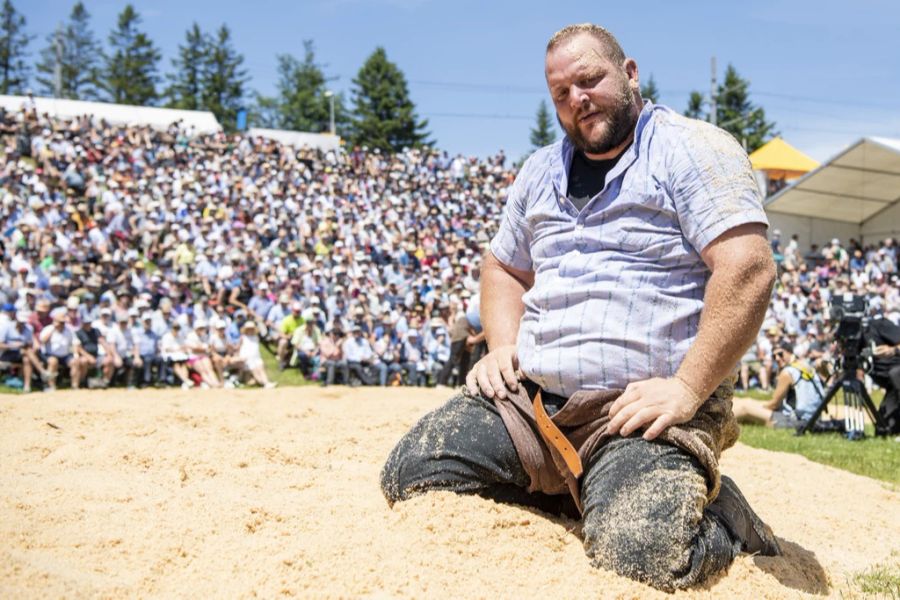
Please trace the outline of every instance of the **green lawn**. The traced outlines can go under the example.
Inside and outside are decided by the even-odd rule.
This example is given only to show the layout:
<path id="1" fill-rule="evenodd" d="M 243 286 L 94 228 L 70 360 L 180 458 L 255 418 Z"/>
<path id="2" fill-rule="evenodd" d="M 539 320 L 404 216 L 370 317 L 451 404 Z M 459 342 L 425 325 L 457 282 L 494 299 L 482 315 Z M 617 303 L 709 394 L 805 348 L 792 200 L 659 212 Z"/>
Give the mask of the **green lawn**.
<path id="1" fill-rule="evenodd" d="M 866 427 L 866 438 L 859 441 L 850 441 L 838 434 L 823 433 L 809 434 L 799 437 L 794 434 L 793 430 L 777 430 L 762 426 L 742 425 L 740 441 L 750 446 L 770 450 L 796 453 L 804 456 L 811 460 L 891 483 L 896 486 L 900 485 L 900 442 L 894 441 L 893 437 L 883 438 L 875 437 L 871 426 Z M 770 395 L 755 391 L 739 395 L 762 401 L 770 399 Z M 877 390 L 872 396 L 874 404 L 879 404 L 883 396 L 882 390 Z"/>

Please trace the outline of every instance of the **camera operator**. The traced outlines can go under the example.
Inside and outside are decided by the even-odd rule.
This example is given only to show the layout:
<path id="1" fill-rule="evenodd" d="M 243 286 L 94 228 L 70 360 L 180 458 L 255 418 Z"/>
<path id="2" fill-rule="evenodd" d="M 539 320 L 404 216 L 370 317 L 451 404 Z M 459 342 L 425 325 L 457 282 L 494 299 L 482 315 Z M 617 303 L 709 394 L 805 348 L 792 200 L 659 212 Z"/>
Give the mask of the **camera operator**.
<path id="1" fill-rule="evenodd" d="M 887 425 L 888 433 L 893 434 L 900 434 L 900 327 L 882 315 L 876 315 L 870 322 L 868 329 L 868 341 L 874 346 L 871 376 L 873 381 L 885 390 L 884 397 L 878 411 Z"/>
<path id="2" fill-rule="evenodd" d="M 771 402 L 761 403 L 749 398 L 733 398 L 732 405 L 733 413 L 739 422 L 764 424 L 770 427 L 796 429 L 811 417 L 825 396 L 825 389 L 822 381 L 810 364 L 795 356 L 793 348 L 788 342 L 782 342 L 774 349 L 773 356 L 779 370 Z"/>

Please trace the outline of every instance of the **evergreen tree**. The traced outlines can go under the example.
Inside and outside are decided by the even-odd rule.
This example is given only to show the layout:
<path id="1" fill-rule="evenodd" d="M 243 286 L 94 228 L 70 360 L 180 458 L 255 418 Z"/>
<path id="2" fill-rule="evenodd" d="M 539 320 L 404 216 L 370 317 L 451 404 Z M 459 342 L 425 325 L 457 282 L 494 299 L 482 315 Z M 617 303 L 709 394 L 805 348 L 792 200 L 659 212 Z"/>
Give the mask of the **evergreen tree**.
<path id="1" fill-rule="evenodd" d="M 649 100 L 655 104 L 659 102 L 659 92 L 652 74 L 651 74 L 647 80 L 646 84 L 642 85 L 640 89 L 642 98 L 644 99 Z"/>
<path id="2" fill-rule="evenodd" d="M 16 10 L 9 0 L 4 0 L 0 12 L 0 94 L 14 94 L 24 92 L 27 88 L 30 69 L 24 58 L 28 55 L 27 46 L 32 36 L 27 35 L 24 30 L 26 22 L 25 17 Z"/>
<path id="3" fill-rule="evenodd" d="M 278 65 L 279 81 L 277 85 L 278 93 L 276 97 L 267 97 L 257 94 L 255 106 L 251 115 L 251 119 L 255 125 L 317 133 L 330 131 L 330 107 L 331 99 L 326 95 L 327 89 L 326 84 L 328 80 L 322 68 L 316 61 L 313 42 L 309 40 L 304 40 L 304 56 L 302 62 L 292 55 L 278 55 Z M 348 120 L 341 93 L 334 97 L 336 126 L 339 134 L 343 135 Z"/>
<path id="4" fill-rule="evenodd" d="M 157 64 L 160 59 L 160 53 L 145 33 L 139 31 L 140 17 L 130 3 L 119 15 L 116 28 L 110 33 L 109 42 L 112 52 L 111 56 L 106 57 L 106 69 L 104 86 L 111 101 L 122 104 L 143 105 L 152 104 L 158 97 L 156 86 L 159 79 L 157 73 Z"/>
<path id="5" fill-rule="evenodd" d="M 223 24 L 209 44 L 202 85 L 202 107 L 213 112 L 226 131 L 235 131 L 237 112 L 241 107 L 244 94 L 244 85 L 248 80 L 245 70 L 241 68 L 244 58 L 233 47 L 229 29 Z"/>
<path id="6" fill-rule="evenodd" d="M 771 136 L 775 135 L 775 124 L 766 120 L 764 110 L 760 107 L 755 106 L 749 99 L 749 81 L 740 77 L 735 68 L 729 64 L 726 70 L 723 83 L 719 86 L 716 99 L 717 107 L 717 125 L 729 132 L 751 152 L 763 145 Z"/>
<path id="7" fill-rule="evenodd" d="M 167 107 L 191 110 L 199 110 L 203 104 L 201 95 L 204 77 L 204 64 L 207 59 L 210 42 L 205 34 L 204 35 L 196 22 L 186 32 L 184 45 L 179 45 L 177 57 L 172 60 L 172 65 L 175 71 L 167 75 L 170 84 L 165 93 L 168 98 Z"/>
<path id="8" fill-rule="evenodd" d="M 703 110 L 704 99 L 702 94 L 697 91 L 692 91 L 689 98 L 687 110 L 684 113 L 685 116 L 697 119 L 706 120 L 707 116 Z"/>
<path id="9" fill-rule="evenodd" d="M 410 98 L 405 77 L 396 65 L 388 60 L 384 48 L 378 47 L 362 66 L 353 82 L 354 107 L 353 138 L 354 143 L 367 145 L 389 151 L 398 151 L 405 147 L 429 145 L 426 120 L 419 121 L 415 112 L 415 107 Z"/>
<path id="10" fill-rule="evenodd" d="M 542 147 L 553 143 L 556 139 L 556 135 L 547 105 L 545 100 L 541 100 L 536 115 L 536 120 L 535 127 L 530 130 L 530 140 L 534 149 L 538 149 Z"/>
<path id="11" fill-rule="evenodd" d="M 48 95 L 55 95 L 59 92 L 59 97 L 71 99 L 95 99 L 99 97 L 98 88 L 99 73 L 98 60 L 101 52 L 100 47 L 89 27 L 90 16 L 82 2 L 77 2 L 70 13 L 68 24 L 47 37 L 48 46 L 41 51 L 41 59 L 37 66 L 38 75 L 36 78 L 42 92 Z M 56 89 L 57 68 L 58 68 L 60 90 Z"/>

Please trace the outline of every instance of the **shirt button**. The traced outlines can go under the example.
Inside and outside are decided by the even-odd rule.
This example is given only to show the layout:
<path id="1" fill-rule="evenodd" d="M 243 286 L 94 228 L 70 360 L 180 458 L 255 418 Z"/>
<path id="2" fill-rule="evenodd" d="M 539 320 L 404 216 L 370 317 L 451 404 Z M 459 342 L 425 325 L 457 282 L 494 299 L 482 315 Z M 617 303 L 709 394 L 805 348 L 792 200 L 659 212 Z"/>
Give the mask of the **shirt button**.
<path id="1" fill-rule="evenodd" d="M 584 228 L 584 224 L 580 222 L 576 224 L 575 229 L 578 231 L 582 230 Z"/>

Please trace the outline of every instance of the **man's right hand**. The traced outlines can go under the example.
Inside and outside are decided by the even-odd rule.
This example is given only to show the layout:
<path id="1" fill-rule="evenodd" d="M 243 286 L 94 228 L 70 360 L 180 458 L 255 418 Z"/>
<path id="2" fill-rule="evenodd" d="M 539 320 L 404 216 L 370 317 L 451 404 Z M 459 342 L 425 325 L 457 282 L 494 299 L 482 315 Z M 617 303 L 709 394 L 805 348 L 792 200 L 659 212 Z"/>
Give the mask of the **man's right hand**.
<path id="1" fill-rule="evenodd" d="M 488 398 L 496 397 L 502 399 L 506 397 L 508 388 L 512 393 L 518 391 L 518 361 L 516 344 L 497 347 L 490 351 L 475 364 L 466 377 L 466 384 L 470 394 L 475 395 L 480 392 Z"/>

